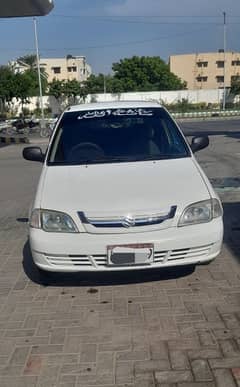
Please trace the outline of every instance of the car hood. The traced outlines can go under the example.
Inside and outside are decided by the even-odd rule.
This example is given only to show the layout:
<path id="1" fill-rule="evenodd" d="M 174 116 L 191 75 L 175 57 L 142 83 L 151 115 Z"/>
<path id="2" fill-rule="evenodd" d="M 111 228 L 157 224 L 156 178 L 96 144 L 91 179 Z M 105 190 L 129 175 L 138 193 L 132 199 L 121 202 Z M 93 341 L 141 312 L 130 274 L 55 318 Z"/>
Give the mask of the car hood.
<path id="1" fill-rule="evenodd" d="M 191 203 L 207 199 L 211 196 L 206 185 L 192 157 L 179 159 L 125 163 L 67 166 L 45 166 L 42 176 L 41 192 L 39 192 L 39 207 L 67 212 L 82 211 L 91 215 L 115 214 L 140 213 L 168 209 L 172 206 L 177 206 L 179 212 Z"/>

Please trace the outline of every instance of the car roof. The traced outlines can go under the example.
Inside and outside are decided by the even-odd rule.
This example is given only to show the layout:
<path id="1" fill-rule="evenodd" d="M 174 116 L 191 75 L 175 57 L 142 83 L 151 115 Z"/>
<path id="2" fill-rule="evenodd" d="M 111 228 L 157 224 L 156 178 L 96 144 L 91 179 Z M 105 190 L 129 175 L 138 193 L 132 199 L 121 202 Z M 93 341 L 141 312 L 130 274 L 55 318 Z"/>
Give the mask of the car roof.
<path id="1" fill-rule="evenodd" d="M 161 106 L 158 102 L 152 101 L 113 101 L 109 102 L 100 102 L 96 103 L 82 104 L 70 106 L 64 111 L 66 112 L 83 111 L 88 110 L 110 109 L 129 108 L 154 108 L 161 107 Z"/>

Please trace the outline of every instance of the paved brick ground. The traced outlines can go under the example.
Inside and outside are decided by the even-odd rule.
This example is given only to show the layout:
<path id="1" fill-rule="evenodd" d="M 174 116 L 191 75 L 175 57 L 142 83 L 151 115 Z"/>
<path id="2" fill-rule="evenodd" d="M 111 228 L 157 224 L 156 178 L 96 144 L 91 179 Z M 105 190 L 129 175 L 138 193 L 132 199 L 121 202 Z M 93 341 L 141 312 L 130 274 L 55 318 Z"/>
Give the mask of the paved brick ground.
<path id="1" fill-rule="evenodd" d="M 40 167 L 20 161 L 20 146 L 1 149 L 0 161 L 11 177 L 18 165 L 25 168 L 21 176 L 25 187 L 20 186 L 17 172 L 14 183 L 4 175 L 0 175 L 6 194 L 1 196 L 0 239 L 0 387 L 87 387 L 91 386 L 122 387 L 240 387 L 240 251 L 239 202 L 225 197 L 226 235 L 221 256 L 209 265 L 197 267 L 194 272 L 189 270 L 105 275 L 59 275 L 49 280 L 42 281 L 32 263 L 27 242 L 27 204 L 33 193 L 30 187 L 37 179 Z"/>

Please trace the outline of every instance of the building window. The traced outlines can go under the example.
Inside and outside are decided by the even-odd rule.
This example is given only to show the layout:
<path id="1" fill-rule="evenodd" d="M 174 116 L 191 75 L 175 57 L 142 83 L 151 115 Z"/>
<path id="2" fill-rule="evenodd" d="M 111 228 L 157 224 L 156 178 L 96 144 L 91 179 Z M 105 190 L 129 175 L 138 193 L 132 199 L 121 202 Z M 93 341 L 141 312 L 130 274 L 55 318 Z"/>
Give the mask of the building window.
<path id="1" fill-rule="evenodd" d="M 197 61 L 197 66 L 200 67 L 207 67 L 208 66 L 208 62 L 206 61 L 199 61 L 198 63 Z"/>
<path id="2" fill-rule="evenodd" d="M 233 60 L 232 62 L 232 66 L 240 66 L 240 60 Z"/>
<path id="3" fill-rule="evenodd" d="M 77 71 L 77 67 L 75 66 L 70 66 L 68 67 L 67 68 L 68 72 L 76 72 Z"/>
<path id="4" fill-rule="evenodd" d="M 220 61 L 216 61 L 217 67 L 220 68 L 224 68 L 224 61 L 218 60 Z"/>
<path id="5" fill-rule="evenodd" d="M 52 69 L 55 75 L 56 74 L 60 74 L 61 72 L 61 67 L 52 67 Z"/>
<path id="6" fill-rule="evenodd" d="M 200 83 L 204 82 L 207 82 L 208 77 L 206 76 L 199 76 L 195 79 L 197 79 L 197 82 L 202 82 Z"/>
<path id="7" fill-rule="evenodd" d="M 216 76 L 216 79 L 217 83 L 223 83 L 224 81 L 224 76 Z"/>

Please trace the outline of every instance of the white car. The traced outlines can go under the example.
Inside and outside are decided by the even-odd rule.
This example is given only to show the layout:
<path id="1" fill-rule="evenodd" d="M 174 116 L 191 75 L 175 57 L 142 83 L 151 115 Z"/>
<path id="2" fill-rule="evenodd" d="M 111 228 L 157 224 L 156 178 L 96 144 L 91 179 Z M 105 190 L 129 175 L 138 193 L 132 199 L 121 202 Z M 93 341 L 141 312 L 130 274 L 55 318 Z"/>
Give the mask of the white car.
<path id="1" fill-rule="evenodd" d="M 30 228 L 30 246 L 34 262 L 40 270 L 56 272 L 107 271 L 160 268 L 184 265 L 192 265 L 210 262 L 220 253 L 223 235 L 222 206 L 208 179 L 194 157 L 193 153 L 206 147 L 209 142 L 208 137 L 195 137 L 189 145 L 175 122 L 164 108 L 153 102 L 112 102 L 72 106 L 66 110 L 56 125 L 46 155 L 37 147 L 26 147 L 23 152 L 25 159 L 43 162 L 43 168 L 29 220 Z"/>

